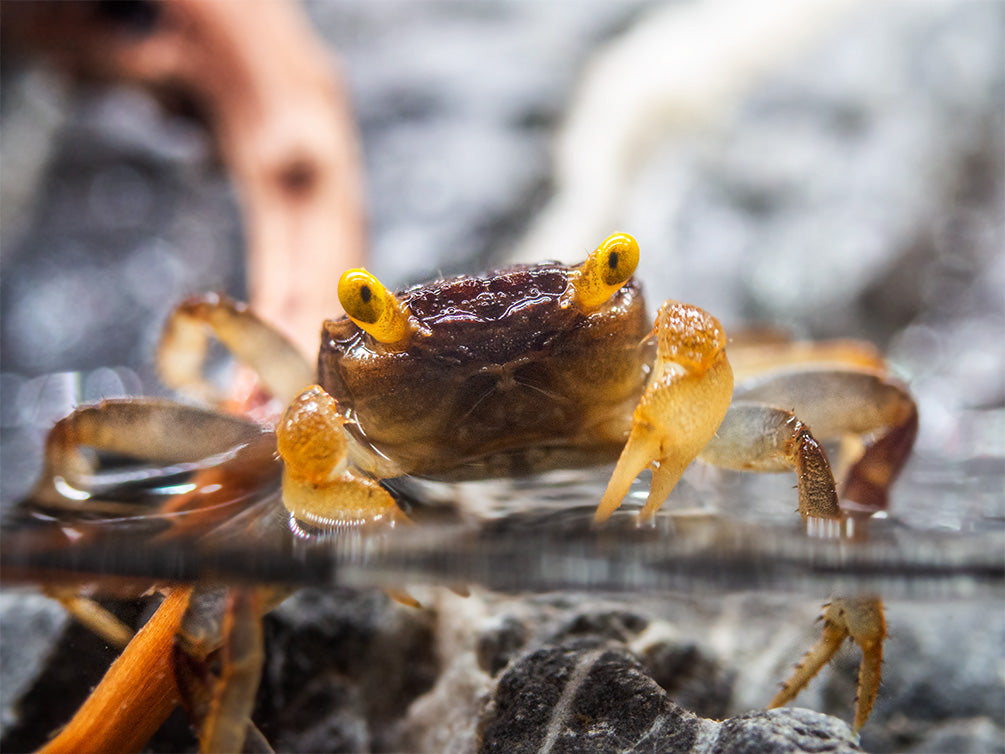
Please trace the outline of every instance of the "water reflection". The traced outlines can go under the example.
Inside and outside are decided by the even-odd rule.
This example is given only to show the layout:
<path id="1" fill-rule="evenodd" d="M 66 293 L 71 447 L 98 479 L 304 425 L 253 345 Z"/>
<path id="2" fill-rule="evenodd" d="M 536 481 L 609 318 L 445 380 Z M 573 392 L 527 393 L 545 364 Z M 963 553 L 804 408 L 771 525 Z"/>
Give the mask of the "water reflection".
<path id="1" fill-rule="evenodd" d="M 1002 597 L 1005 580 L 1005 520 L 999 508 L 1005 465 L 999 460 L 970 465 L 915 461 L 899 487 L 892 514 L 855 520 L 853 526 L 811 525 L 809 532 L 794 512 L 794 490 L 779 507 L 773 485 L 748 477 L 730 480 L 719 503 L 685 508 L 669 504 L 651 526 L 639 527 L 634 516 L 644 497 L 645 480 L 638 481 L 629 502 L 605 527 L 592 526 L 592 513 L 607 478 L 603 470 L 447 486 L 414 480 L 396 480 L 395 487 L 418 527 L 339 527 L 323 531 L 291 524 L 274 480 L 218 508 L 185 511 L 191 519 L 182 526 L 168 513 L 136 514 L 142 504 L 159 505 L 164 499 L 162 484 L 181 485 L 181 474 L 147 476 L 146 488 L 135 480 L 129 490 L 131 516 L 85 516 L 70 524 L 66 509 L 50 515 L 40 505 L 26 505 L 4 525 L 2 555 L 5 574 L 103 574 L 162 580 L 189 580 L 211 575 L 237 581 L 400 588 L 413 584 L 476 584 L 498 591 L 545 591 L 563 589 L 726 592 L 772 588 L 809 594 L 879 592 L 889 597 Z M 53 526 L 62 534 L 73 528 L 75 537 L 53 537 Z"/>

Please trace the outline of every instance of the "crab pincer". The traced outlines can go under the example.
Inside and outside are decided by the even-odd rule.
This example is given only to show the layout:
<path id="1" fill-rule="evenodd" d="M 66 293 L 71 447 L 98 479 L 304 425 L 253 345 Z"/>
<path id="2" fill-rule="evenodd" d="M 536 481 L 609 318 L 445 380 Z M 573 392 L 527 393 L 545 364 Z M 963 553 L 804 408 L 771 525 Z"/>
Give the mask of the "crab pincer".
<path id="1" fill-rule="evenodd" d="M 347 420 L 339 411 L 336 401 L 319 386 L 313 385 L 297 396 L 286 410 L 276 429 L 278 450 L 285 464 L 283 475 L 283 503 L 298 521 L 319 528 L 338 528 L 383 523 L 393 525 L 407 520 L 389 493 L 374 480 L 353 470 L 348 461 L 349 440 L 343 428 Z"/>
<path id="2" fill-rule="evenodd" d="M 657 357 L 645 391 L 633 414 L 631 432 L 594 517 L 596 524 L 607 520 L 620 505 L 635 477 L 646 468 L 652 467 L 653 475 L 647 502 L 639 514 L 639 523 L 650 521 L 677 483 L 685 469 L 713 437 L 729 408 L 733 387 L 732 371 L 725 352 L 726 336 L 718 320 L 700 308 L 669 300 L 659 309 L 654 330 L 658 346 Z"/>

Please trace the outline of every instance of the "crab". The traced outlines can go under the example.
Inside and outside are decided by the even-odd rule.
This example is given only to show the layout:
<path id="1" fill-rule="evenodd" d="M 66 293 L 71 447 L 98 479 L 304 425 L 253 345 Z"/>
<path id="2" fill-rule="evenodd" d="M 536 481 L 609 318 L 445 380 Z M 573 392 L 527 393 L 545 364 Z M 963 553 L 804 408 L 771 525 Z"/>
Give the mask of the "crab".
<path id="1" fill-rule="evenodd" d="M 909 454 L 917 430 L 918 412 L 907 390 L 889 376 L 874 349 L 854 341 L 731 343 L 718 319 L 698 307 L 676 301 L 662 303 L 653 323 L 634 275 L 640 252 L 635 238 L 619 232 L 607 238 L 576 267 L 547 263 L 444 279 L 392 294 L 366 269 L 348 270 L 338 282 L 338 296 L 347 316 L 323 323 L 317 368 L 304 360 L 293 345 L 245 306 L 217 294 L 186 300 L 169 318 L 157 361 L 167 385 L 216 400 L 203 371 L 211 334 L 255 372 L 266 390 L 287 407 L 275 428 L 275 443 L 282 461 L 282 498 L 293 525 L 316 529 L 398 525 L 410 522 L 381 481 L 406 475 L 452 480 L 522 475 L 555 469 L 616 463 L 593 517 L 598 527 L 617 512 L 634 481 L 645 469 L 652 472 L 648 498 L 636 517 L 640 526 L 650 523 L 694 459 L 729 469 L 795 473 L 799 512 L 812 535 L 843 536 L 887 504 L 889 488 Z M 188 408 L 107 404 L 99 409 L 83 409 L 62 422 L 62 440 L 50 443 L 50 478 L 70 479 L 78 444 L 126 449 L 117 434 L 143 437 L 140 454 L 177 459 L 181 437 L 191 462 L 244 441 L 261 457 L 259 430 L 246 421 Z M 823 634 L 769 706 L 790 702 L 849 636 L 863 650 L 853 727 L 864 725 L 877 695 L 885 627 L 882 604 L 877 596 L 834 598 L 825 608 Z M 841 441 L 838 484 L 821 442 Z"/>

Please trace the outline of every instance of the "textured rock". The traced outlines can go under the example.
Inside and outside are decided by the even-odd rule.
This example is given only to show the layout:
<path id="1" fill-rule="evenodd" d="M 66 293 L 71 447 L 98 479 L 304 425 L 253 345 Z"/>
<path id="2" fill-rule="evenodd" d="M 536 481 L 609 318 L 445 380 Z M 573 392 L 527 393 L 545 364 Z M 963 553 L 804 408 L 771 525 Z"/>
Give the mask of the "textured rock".
<path id="1" fill-rule="evenodd" d="M 0 634 L 5 638 L 0 644 L 0 676 L 4 680 L 0 685 L 0 720 L 4 730 L 17 720 L 16 704 L 21 697 L 33 684 L 44 665 L 56 639 L 69 620 L 65 612 L 55 601 L 37 594 L 11 594 L 0 594 Z"/>
<path id="2" fill-rule="evenodd" d="M 377 591 L 336 590 L 332 592 L 304 591 L 295 595 L 266 619 L 268 656 L 255 716 L 267 737 L 275 731 L 276 740 L 291 751 L 331 751 L 394 750 L 396 739 L 393 724 L 402 717 L 413 700 L 432 686 L 438 674 L 431 614 L 426 611 L 402 607 Z"/>
<path id="3" fill-rule="evenodd" d="M 862 752 L 854 735 L 847 725 L 827 716 L 809 710 L 796 708 L 752 713 L 728 719 L 722 723 L 712 750 L 715 754 L 758 754 L 762 752 L 774 752 L 778 754 Z"/>
<path id="4" fill-rule="evenodd" d="M 654 679 L 676 703 L 701 716 L 718 719 L 729 715 L 735 672 L 722 666 L 697 644 L 678 639 L 655 642 L 646 646 L 642 653 L 642 660 L 650 670 Z"/>
<path id="5" fill-rule="evenodd" d="M 573 641 L 566 645 L 537 650 L 511 666 L 500 680 L 483 729 L 480 751 L 486 754 L 497 752 L 652 751 L 685 752 L 692 749 L 703 727 L 702 721 L 671 702 L 665 692 L 648 675 L 642 665 L 624 649 L 604 647 L 601 639 Z"/>
<path id="6" fill-rule="evenodd" d="M 999 750 L 1005 746 L 1001 733 L 1005 720 L 1005 683 L 1001 676 L 1002 649 L 1005 645 L 1005 617 L 1000 604 L 950 604 L 950 608 L 933 602 L 893 603 L 886 607 L 891 636 L 884 653 L 884 681 L 871 725 L 862 730 L 862 745 L 869 751 L 895 751 L 907 744 L 914 751 L 942 752 L 951 740 L 967 741 L 969 732 L 974 732 L 973 748 L 956 750 L 991 751 L 981 743 L 993 739 L 988 730 L 997 728 Z M 854 678 L 853 656 L 838 666 L 836 675 Z M 833 714 L 840 714 L 832 703 L 823 708 Z"/>
<path id="7" fill-rule="evenodd" d="M 432 735 L 446 720 L 454 735 L 483 751 L 651 751 L 656 752 L 755 751 L 757 746 L 771 745 L 782 751 L 859 751 L 853 734 L 844 722 L 818 713 L 796 709 L 741 715 L 722 723 L 698 716 L 678 702 L 690 699 L 705 707 L 726 710 L 736 674 L 694 643 L 676 636 L 675 623 L 666 623 L 660 603 L 634 601 L 630 609 L 620 600 L 571 593 L 523 600 L 477 593 L 465 600 L 445 594 L 437 602 L 441 633 L 450 634 L 454 648 L 434 689 L 416 702 L 402 731 L 403 749 L 464 751 L 438 739 L 439 748 L 430 745 Z M 485 647 L 507 643 L 506 664 L 494 680 L 485 669 L 500 666 L 503 655 L 485 653 Z M 458 704 L 477 712 L 477 722 L 469 717 L 465 724 L 451 714 Z M 446 687 L 480 691 L 460 698 L 444 692 Z M 477 666 L 465 654 L 469 646 L 483 660 Z"/>

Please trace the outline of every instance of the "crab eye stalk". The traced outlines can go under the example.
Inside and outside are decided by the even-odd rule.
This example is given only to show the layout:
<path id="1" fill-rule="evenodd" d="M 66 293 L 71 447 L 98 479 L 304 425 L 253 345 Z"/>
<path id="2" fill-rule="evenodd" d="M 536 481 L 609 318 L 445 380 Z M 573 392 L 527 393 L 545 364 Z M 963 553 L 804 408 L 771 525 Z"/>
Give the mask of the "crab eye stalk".
<path id="1" fill-rule="evenodd" d="M 396 299 L 380 282 L 375 276 L 363 269 L 356 268 L 345 271 L 339 280 L 337 292 L 341 304 L 352 321 L 378 341 L 387 344 L 399 343 L 407 338 L 411 329 L 408 321 L 409 313 L 407 307 Z"/>
<path id="2" fill-rule="evenodd" d="M 631 277 L 637 266 L 639 258 L 639 247 L 635 238 L 626 233 L 616 233 L 605 239 L 570 276 L 569 298 L 583 310 L 593 310 L 605 303 Z"/>

